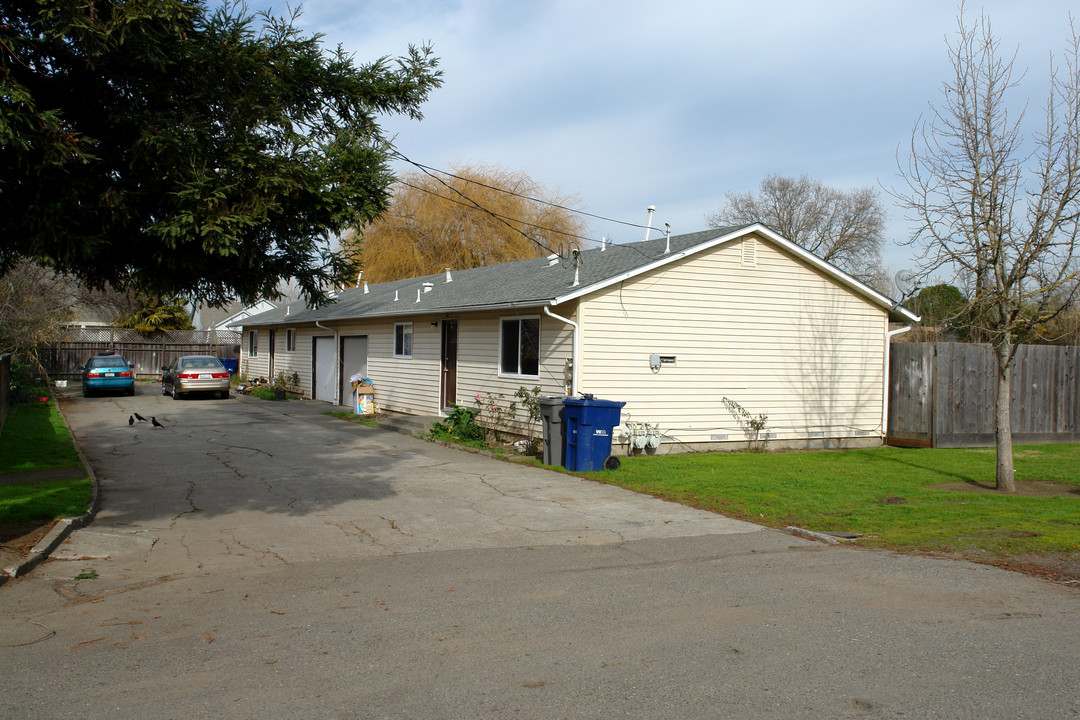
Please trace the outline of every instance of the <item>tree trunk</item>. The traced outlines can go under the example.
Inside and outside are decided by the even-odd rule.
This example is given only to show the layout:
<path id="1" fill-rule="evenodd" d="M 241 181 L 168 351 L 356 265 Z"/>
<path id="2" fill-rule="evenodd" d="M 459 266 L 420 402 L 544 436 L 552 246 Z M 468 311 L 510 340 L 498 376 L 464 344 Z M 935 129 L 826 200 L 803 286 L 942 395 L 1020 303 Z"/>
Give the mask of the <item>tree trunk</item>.
<path id="1" fill-rule="evenodd" d="M 996 489 L 1005 492 L 1015 492 L 1011 423 L 1011 394 L 1010 379 L 1011 353 L 1008 345 L 994 347 L 998 367 L 995 410 L 995 435 L 997 462 L 996 467 Z"/>

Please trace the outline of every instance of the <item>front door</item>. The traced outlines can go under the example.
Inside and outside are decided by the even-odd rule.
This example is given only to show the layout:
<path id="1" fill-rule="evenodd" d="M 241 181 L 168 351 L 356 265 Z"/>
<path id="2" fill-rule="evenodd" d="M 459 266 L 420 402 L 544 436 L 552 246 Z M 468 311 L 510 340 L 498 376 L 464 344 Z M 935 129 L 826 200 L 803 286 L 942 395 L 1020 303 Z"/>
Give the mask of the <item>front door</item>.
<path id="1" fill-rule="evenodd" d="M 445 409 L 457 403 L 456 390 L 456 380 L 458 333 L 458 321 L 454 319 L 442 320 L 442 372 L 441 395 L 441 407 Z"/>
<path id="2" fill-rule="evenodd" d="M 273 381 L 275 374 L 274 364 L 275 362 L 275 349 L 276 331 L 271 328 L 268 332 L 268 380 Z"/>

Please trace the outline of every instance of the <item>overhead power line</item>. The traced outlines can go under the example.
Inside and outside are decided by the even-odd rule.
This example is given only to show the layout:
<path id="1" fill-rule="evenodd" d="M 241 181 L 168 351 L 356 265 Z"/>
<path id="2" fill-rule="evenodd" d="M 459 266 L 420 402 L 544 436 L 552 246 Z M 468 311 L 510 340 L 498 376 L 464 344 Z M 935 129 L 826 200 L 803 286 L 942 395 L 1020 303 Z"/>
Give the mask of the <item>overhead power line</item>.
<path id="1" fill-rule="evenodd" d="M 437 173 L 492 190 L 573 213 L 634 228 L 657 230 L 657 228 L 645 225 L 615 219 L 591 213 L 534 197 L 529 196 L 487 184 L 476 180 L 422 164 L 412 160 L 395 150 L 392 155 L 430 175 L 431 171 Z M 589 240 L 593 242 L 600 242 L 595 240 Z"/>
<path id="2" fill-rule="evenodd" d="M 527 221 L 503 215 L 479 206 L 476 202 L 470 198 L 468 203 L 439 193 L 424 187 L 401 180 L 397 180 L 399 184 L 450 202 L 475 209 L 479 208 L 484 212 L 500 220 L 516 223 L 544 231 L 561 235 L 585 242 L 598 242 L 593 238 L 584 236 L 540 225 Z"/>

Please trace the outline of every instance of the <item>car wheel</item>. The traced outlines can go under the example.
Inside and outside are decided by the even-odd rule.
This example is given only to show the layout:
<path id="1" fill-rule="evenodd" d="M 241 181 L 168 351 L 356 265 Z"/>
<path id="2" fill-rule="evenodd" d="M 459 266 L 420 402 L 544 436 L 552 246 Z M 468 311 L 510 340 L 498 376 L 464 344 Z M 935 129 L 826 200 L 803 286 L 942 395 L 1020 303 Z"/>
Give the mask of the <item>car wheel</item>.
<path id="1" fill-rule="evenodd" d="M 181 395 L 179 391 L 177 390 L 175 386 L 174 385 L 172 392 L 172 398 L 175 400 L 179 400 Z"/>
<path id="2" fill-rule="evenodd" d="M 166 391 L 163 381 L 161 384 L 161 393 L 162 395 L 166 395 L 170 394 Z"/>

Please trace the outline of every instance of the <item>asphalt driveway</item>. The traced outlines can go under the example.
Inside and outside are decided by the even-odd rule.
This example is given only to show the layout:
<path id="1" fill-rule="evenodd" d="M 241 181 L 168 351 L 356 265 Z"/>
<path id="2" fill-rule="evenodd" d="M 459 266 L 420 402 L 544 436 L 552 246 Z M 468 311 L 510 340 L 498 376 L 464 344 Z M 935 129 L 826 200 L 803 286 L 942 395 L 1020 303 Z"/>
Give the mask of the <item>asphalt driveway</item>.
<path id="1" fill-rule="evenodd" d="M 557 473 L 522 467 L 322 416 L 314 402 L 265 403 L 248 399 L 174 401 L 142 386 L 136 398 L 74 399 L 64 411 L 102 486 L 102 509 L 91 526 L 75 532 L 50 561 L 0 589 L 0 656 L 6 669 L 0 716 L 16 718 L 353 717 L 357 718 L 1068 717 L 1079 715 L 1080 592 L 1021 575 L 965 563 L 832 547 Z M 157 418 L 165 427 L 126 423 L 132 411 Z"/>

